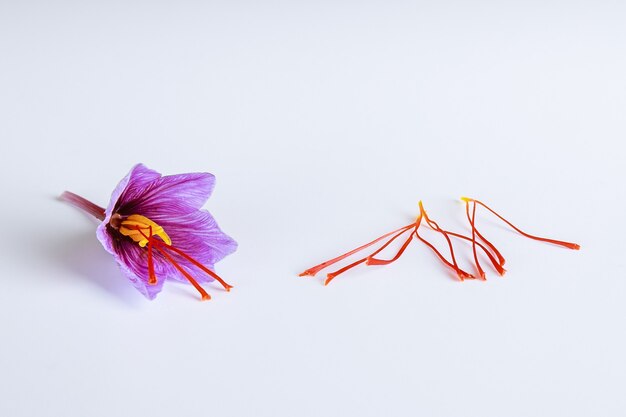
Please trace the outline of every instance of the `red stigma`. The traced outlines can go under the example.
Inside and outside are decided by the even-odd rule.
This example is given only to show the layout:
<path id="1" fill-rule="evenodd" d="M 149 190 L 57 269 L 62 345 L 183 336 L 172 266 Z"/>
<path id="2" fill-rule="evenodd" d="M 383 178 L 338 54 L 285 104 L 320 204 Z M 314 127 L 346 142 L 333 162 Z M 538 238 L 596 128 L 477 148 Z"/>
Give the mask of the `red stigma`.
<path id="1" fill-rule="evenodd" d="M 157 281 L 154 269 L 153 250 L 154 248 L 171 264 L 192 284 L 201 295 L 202 301 L 210 300 L 211 296 L 206 291 L 196 280 L 196 279 L 177 262 L 172 255 L 172 252 L 184 258 L 188 261 L 219 282 L 227 292 L 233 287 L 228 284 L 214 272 L 193 258 L 183 251 L 171 245 L 168 245 L 160 239 L 156 239 L 152 233 L 152 226 L 148 226 L 149 236 L 143 232 L 144 228 L 136 227 L 135 229 L 139 231 L 144 238 L 148 240 L 147 248 L 148 256 L 148 265 L 149 277 L 148 284 L 155 285 Z"/>

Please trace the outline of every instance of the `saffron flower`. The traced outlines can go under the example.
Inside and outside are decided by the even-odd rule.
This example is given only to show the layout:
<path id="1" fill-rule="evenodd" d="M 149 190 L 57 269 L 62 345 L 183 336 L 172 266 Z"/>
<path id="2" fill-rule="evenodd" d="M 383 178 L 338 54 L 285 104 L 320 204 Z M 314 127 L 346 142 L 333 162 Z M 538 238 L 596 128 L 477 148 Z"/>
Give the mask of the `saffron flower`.
<path id="1" fill-rule="evenodd" d="M 447 267 L 451 269 L 460 280 L 480 278 L 486 281 L 486 275 L 478 259 L 478 251 L 482 252 L 489 261 L 496 272 L 501 276 L 507 271 L 504 269 L 505 259 L 501 253 L 476 227 L 476 212 L 477 206 L 482 206 L 518 233 L 528 238 L 575 250 L 581 249 L 579 244 L 535 236 L 522 231 L 495 211 L 481 201 L 465 197 L 460 198 L 465 202 L 466 215 L 471 228 L 471 237 L 443 229 L 428 215 L 421 201 L 419 201 L 419 214 L 414 222 L 383 235 L 367 243 L 337 257 L 317 265 L 302 272 L 299 276 L 313 276 L 322 270 L 386 239 L 382 245 L 372 253 L 328 274 L 324 284 L 328 285 L 335 277 L 359 265 L 387 265 L 399 259 L 413 239 L 419 240 L 432 250 L 439 260 Z M 452 238 L 471 243 L 476 275 L 462 269 L 457 262 Z M 425 226 L 438 233 L 444 237 L 449 251 L 449 259 L 442 253 L 434 245 L 418 233 L 421 226 Z M 393 258 L 389 259 L 381 259 L 376 256 L 394 241 L 405 234 L 405 240 Z"/>
<path id="2" fill-rule="evenodd" d="M 107 208 L 103 208 L 73 193 L 66 191 L 59 198 L 102 220 L 97 229 L 97 237 L 105 249 L 112 254 L 123 272 L 137 290 L 149 299 L 154 299 L 162 289 L 164 281 L 168 279 L 191 283 L 200 293 L 203 301 L 211 298 L 199 283 L 217 280 L 227 292 L 232 288 L 213 271 L 215 263 L 236 250 L 238 244 L 223 232 L 209 212 L 201 209 L 213 191 L 216 178 L 210 173 L 191 173 L 165 176 L 138 163 L 120 182 L 114 190 Z"/>

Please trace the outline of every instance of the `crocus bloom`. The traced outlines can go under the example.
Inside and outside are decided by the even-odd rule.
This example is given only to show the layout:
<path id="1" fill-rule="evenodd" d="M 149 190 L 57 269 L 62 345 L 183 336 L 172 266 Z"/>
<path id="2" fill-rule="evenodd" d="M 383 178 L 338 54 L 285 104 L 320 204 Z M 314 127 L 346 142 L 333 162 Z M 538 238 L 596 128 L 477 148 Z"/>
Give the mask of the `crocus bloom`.
<path id="1" fill-rule="evenodd" d="M 299 276 L 313 276 L 320 271 L 386 239 L 388 240 L 372 253 L 328 274 L 324 284 L 327 285 L 337 276 L 359 265 L 385 265 L 396 261 L 404 252 L 414 237 L 430 248 L 444 265 L 453 270 L 458 278 L 462 281 L 466 279 L 473 279 L 477 276 L 464 270 L 458 264 L 455 254 L 454 246 L 451 238 L 459 239 L 471 243 L 476 271 L 479 277 L 485 281 L 486 275 L 479 262 L 477 247 L 484 254 L 498 274 L 502 276 L 506 272 L 504 268 L 505 260 L 500 251 L 477 230 L 475 219 L 477 206 L 482 206 L 521 235 L 534 240 L 541 241 L 575 250 L 581 249 L 579 244 L 535 236 L 525 233 L 481 201 L 465 197 L 460 198 L 466 204 L 466 213 L 472 232 L 471 237 L 461 234 L 442 229 L 427 213 L 421 201 L 419 203 L 419 214 L 414 222 L 383 235 L 376 239 L 342 255 L 317 265 L 302 272 Z M 419 234 L 419 228 L 424 225 L 441 235 L 445 238 L 450 254 L 450 259 L 446 258 L 434 245 Z M 382 259 L 375 257 L 398 238 L 408 232 L 408 236 L 394 257 L 390 259 Z M 470 203 L 472 208 L 470 215 Z"/>
<path id="2" fill-rule="evenodd" d="M 238 243 L 222 232 L 209 212 L 201 209 L 214 189 L 215 177 L 208 173 L 193 173 L 165 176 L 138 163 L 113 191 L 108 207 L 104 209 L 77 195 L 66 191 L 60 198 L 102 220 L 97 229 L 97 237 L 107 251 L 112 254 L 128 279 L 146 298 L 153 299 L 161 291 L 165 278 L 191 283 L 200 293 L 204 301 L 211 297 L 198 283 L 216 280 L 229 292 L 231 286 L 222 280 L 213 270 L 215 263 L 236 250 Z"/>

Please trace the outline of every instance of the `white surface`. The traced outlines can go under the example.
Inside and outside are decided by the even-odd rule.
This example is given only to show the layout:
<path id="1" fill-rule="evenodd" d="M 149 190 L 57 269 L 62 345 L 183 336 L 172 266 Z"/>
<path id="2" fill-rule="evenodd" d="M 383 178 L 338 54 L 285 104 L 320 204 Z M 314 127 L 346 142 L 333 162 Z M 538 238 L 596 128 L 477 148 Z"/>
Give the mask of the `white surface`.
<path id="1" fill-rule="evenodd" d="M 99 4 L 2 1 L 0 5 L 0 171 L 1 175 L 0 416 L 382 416 L 554 416 L 623 415 L 625 362 L 624 153 L 616 148 L 626 133 L 626 7 L 620 1 L 543 2 L 346 2 L 224 3 L 180 2 L 176 7 L 159 4 Z M 202 304 L 191 286 L 168 285 L 154 303 L 146 300 L 128 284 L 95 238 L 95 222 L 54 198 L 66 188 L 104 205 L 117 181 L 138 161 L 163 172 L 210 171 L 218 177 L 217 188 L 208 205 L 224 230 L 240 242 L 240 250 L 218 265 L 218 272 L 237 287 L 228 294 L 211 287 L 212 301 Z M 412 245 L 393 266 L 356 270 L 323 288 L 322 278 L 297 278 L 300 271 L 405 223 L 417 213 L 417 201 L 422 198 L 432 216 L 450 228 L 464 230 L 462 194 L 480 198 L 529 231 L 582 244 L 579 253 L 526 240 L 481 214 L 482 228 L 506 254 L 508 274 L 502 279 L 489 270 L 489 281 L 457 283 L 424 246 Z"/>

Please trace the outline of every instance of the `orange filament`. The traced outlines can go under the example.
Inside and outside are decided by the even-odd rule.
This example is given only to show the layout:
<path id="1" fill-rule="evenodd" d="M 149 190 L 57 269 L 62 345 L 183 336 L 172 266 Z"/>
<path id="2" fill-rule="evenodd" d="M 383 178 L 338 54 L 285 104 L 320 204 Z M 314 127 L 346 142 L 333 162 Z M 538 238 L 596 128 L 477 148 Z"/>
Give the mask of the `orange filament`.
<path id="1" fill-rule="evenodd" d="M 158 282 L 154 273 L 153 252 L 153 248 L 156 248 L 165 258 L 169 262 L 200 292 L 202 300 L 211 300 L 210 296 L 190 274 L 177 262 L 173 258 L 166 250 L 170 250 L 180 255 L 209 275 L 214 278 L 228 291 L 233 287 L 228 284 L 214 272 L 209 269 L 183 251 L 163 241 L 156 239 L 152 233 L 152 225 L 148 226 L 149 235 L 144 234 L 145 227 L 135 226 L 134 229 L 138 231 L 147 242 L 148 252 L 148 256 L 149 284 L 154 285 Z"/>
<path id="2" fill-rule="evenodd" d="M 576 250 L 580 250 L 580 245 L 575 243 L 557 240 L 535 236 L 524 232 L 500 215 L 492 209 L 480 201 L 471 198 L 464 197 L 460 198 L 468 204 L 471 201 L 482 206 L 488 210 L 516 231 L 522 235 L 528 238 L 553 244 L 563 246 L 570 249 Z"/>

